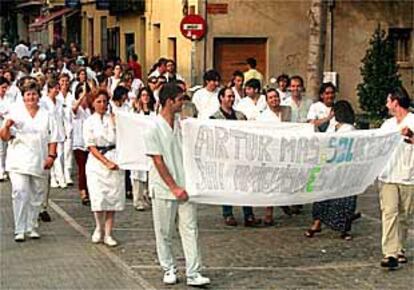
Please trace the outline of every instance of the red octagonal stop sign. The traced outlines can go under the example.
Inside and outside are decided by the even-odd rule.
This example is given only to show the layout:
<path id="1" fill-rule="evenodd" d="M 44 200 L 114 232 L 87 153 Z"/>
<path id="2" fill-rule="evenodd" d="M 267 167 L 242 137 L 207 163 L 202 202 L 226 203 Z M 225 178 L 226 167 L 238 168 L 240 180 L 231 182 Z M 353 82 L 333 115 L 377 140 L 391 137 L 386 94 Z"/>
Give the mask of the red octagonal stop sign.
<path id="1" fill-rule="evenodd" d="M 200 16 L 198 15 L 186 15 L 182 20 L 180 24 L 180 29 L 183 36 L 189 39 L 194 40 L 199 40 L 203 38 L 206 32 L 206 23 L 204 19 Z"/>

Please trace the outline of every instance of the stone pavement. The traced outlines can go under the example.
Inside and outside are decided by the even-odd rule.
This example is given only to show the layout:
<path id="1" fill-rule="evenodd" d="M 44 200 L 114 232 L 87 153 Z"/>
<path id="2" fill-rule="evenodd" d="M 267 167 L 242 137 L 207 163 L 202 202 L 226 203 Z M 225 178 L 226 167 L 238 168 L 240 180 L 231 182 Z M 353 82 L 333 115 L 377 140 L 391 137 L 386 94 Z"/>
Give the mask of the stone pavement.
<path id="1" fill-rule="evenodd" d="M 220 206 L 200 205 L 199 210 L 200 237 L 204 268 L 203 272 L 213 280 L 208 289 L 412 289 L 414 282 L 413 252 L 414 248 L 414 232 L 410 229 L 409 263 L 397 271 L 391 272 L 385 271 L 379 267 L 381 256 L 380 244 L 381 232 L 377 193 L 374 187 L 358 198 L 358 206 L 364 217 L 354 223 L 353 232 L 354 240 L 348 243 L 338 238 L 339 234 L 324 228 L 321 234 L 312 239 L 304 238 L 303 233 L 311 222 L 311 206 L 306 204 L 304 214 L 288 218 L 277 208 L 275 212 L 278 223 L 276 227 L 251 229 L 241 226 L 230 228 L 223 225 Z M 89 237 L 95 225 L 89 208 L 81 205 L 75 187 L 64 190 L 53 190 L 51 208 L 53 222 L 41 224 L 42 240 L 15 244 L 12 239 L 12 213 L 10 208 L 9 185 L 2 183 L 1 188 L 1 289 L 129 289 L 187 289 L 184 282 L 184 259 L 178 236 L 174 240 L 174 246 L 182 279 L 178 285 L 166 287 L 161 283 L 162 275 L 157 263 L 151 211 L 136 212 L 128 200 L 126 210 L 117 215 L 114 235 L 120 243 L 118 247 L 111 249 L 90 244 Z M 241 223 L 241 211 L 237 207 L 234 213 Z M 255 209 L 256 215 L 262 218 L 264 209 Z M 46 273 L 38 279 L 35 274 Z"/>

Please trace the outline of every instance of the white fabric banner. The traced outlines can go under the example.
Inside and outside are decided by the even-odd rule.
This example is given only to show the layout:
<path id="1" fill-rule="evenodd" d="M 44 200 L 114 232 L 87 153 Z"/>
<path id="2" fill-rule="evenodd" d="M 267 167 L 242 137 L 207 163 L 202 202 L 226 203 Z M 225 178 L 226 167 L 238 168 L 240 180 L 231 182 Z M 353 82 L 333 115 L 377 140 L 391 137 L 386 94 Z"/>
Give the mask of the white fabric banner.
<path id="1" fill-rule="evenodd" d="M 154 125 L 153 117 L 120 111 L 116 113 L 116 126 L 117 138 L 116 143 L 118 158 L 118 164 L 121 169 L 130 170 L 138 170 L 149 171 L 151 166 L 151 160 L 146 154 L 144 138 L 146 131 Z"/>
<path id="2" fill-rule="evenodd" d="M 274 125 L 250 121 L 233 121 L 188 119 L 182 122 L 184 163 L 186 178 L 186 189 L 192 201 L 197 203 L 262 206 L 302 204 L 363 193 L 368 186 L 372 184 L 383 169 L 397 145 L 402 139 L 398 132 L 386 132 L 379 130 L 364 130 L 345 133 L 313 133 L 308 124 L 283 123 Z"/>

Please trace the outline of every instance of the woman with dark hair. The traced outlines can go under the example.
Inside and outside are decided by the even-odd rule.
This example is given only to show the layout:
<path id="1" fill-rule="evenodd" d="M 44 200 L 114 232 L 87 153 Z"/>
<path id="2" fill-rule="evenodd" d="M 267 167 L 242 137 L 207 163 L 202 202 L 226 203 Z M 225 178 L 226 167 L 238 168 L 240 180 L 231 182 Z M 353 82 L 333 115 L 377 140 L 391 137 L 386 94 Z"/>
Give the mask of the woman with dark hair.
<path id="1" fill-rule="evenodd" d="M 141 170 L 132 170 L 131 173 L 132 188 L 133 198 L 133 204 L 134 208 L 138 211 L 143 211 L 151 207 L 149 196 L 148 187 L 148 172 Z M 156 101 L 151 90 L 146 87 L 142 87 L 139 91 L 137 99 L 133 102 L 133 110 L 135 113 L 147 116 L 155 116 L 155 105 Z"/>
<path id="2" fill-rule="evenodd" d="M 96 225 L 92 238 L 92 243 L 99 243 L 103 240 L 106 245 L 112 247 L 118 244 L 116 240 L 112 237 L 112 232 L 114 221 L 115 212 L 124 210 L 125 204 L 125 196 L 124 173 L 117 165 L 117 155 L 115 145 L 116 137 L 114 116 L 108 113 L 109 94 L 105 91 L 98 91 L 93 101 L 94 113 L 85 121 L 83 129 L 83 135 L 85 143 L 89 151 L 86 167 L 86 173 L 87 181 L 91 203 L 91 209 L 94 214 Z"/>
<path id="3" fill-rule="evenodd" d="M 39 104 L 40 92 L 38 87 L 33 81 L 22 87 L 23 101 L 23 105 L 11 108 L 0 131 L 0 138 L 4 141 L 8 141 L 8 147 L 6 163 L 6 169 L 9 173 L 12 186 L 12 191 L 14 222 L 14 238 L 16 242 L 24 242 L 26 232 L 30 238 L 35 239 L 41 238 L 37 230 L 38 224 L 37 220 L 42 202 L 43 201 L 47 190 L 48 178 L 48 172 L 52 166 L 57 156 L 56 152 L 56 148 L 59 137 L 55 117 Z"/>
<path id="4" fill-rule="evenodd" d="M 230 85 L 232 89 L 235 96 L 235 101 L 234 106 L 237 106 L 238 102 L 243 98 L 244 98 L 244 90 L 243 86 L 244 82 L 244 73 L 239 70 L 237 70 L 233 73 L 231 83 Z"/>
<path id="5" fill-rule="evenodd" d="M 341 232 L 340 237 L 345 240 L 348 241 L 352 240 L 352 236 L 349 232 L 351 231 L 352 222 L 355 218 L 356 202 L 357 196 L 350 196 L 348 197 L 340 198 L 314 203 L 312 209 L 313 223 L 309 229 L 305 233 L 305 237 L 312 238 L 316 232 L 317 233 L 321 232 L 321 224 L 323 223 L 332 229 Z M 350 103 L 344 100 L 341 100 L 334 104 L 333 110 L 337 122 L 334 131 L 338 133 L 348 132 L 354 130 L 355 114 Z"/>
<path id="6" fill-rule="evenodd" d="M 76 163 L 78 168 L 78 187 L 82 204 L 85 205 L 89 205 L 90 203 L 89 194 L 87 186 L 85 166 L 87 161 L 88 153 L 83 136 L 83 125 L 85 121 L 91 114 L 91 89 L 85 81 L 83 84 L 79 84 L 76 88 L 75 95 L 75 101 L 73 102 L 72 111 L 73 142 L 72 146 Z"/>
<path id="7" fill-rule="evenodd" d="M 330 82 L 326 83 L 322 83 L 319 93 L 320 98 L 318 102 L 312 104 L 309 109 L 307 117 L 308 121 L 315 126 L 315 131 L 320 132 L 326 132 L 328 129 L 334 131 L 335 121 L 333 109 L 335 99 L 336 89 L 335 85 Z"/>

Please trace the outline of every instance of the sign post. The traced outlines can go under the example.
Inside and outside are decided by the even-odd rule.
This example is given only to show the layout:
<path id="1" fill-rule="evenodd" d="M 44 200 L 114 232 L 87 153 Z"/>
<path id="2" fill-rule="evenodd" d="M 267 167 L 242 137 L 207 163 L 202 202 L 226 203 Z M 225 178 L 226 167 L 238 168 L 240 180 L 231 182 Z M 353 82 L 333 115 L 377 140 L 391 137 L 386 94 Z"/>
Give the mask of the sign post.
<path id="1" fill-rule="evenodd" d="M 192 14 L 184 17 L 180 24 L 180 29 L 183 36 L 188 39 L 192 40 L 191 55 L 191 84 L 194 86 L 196 82 L 195 63 L 196 45 L 196 41 L 201 39 L 205 36 L 207 27 L 205 20 L 201 16 Z"/>

